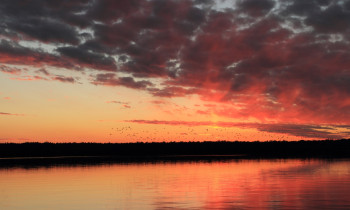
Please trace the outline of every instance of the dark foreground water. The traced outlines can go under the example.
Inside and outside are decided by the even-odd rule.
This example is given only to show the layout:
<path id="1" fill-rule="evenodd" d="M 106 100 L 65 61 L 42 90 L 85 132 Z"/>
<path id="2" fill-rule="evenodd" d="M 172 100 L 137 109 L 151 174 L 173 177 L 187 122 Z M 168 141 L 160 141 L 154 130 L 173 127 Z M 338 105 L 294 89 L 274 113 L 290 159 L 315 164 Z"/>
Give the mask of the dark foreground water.
<path id="1" fill-rule="evenodd" d="M 168 162 L 144 163 L 128 163 L 75 166 L 53 166 L 33 168 L 12 167 L 0 169 L 0 209 L 350 209 L 350 160 L 293 160 L 238 160 L 206 161 Z"/>

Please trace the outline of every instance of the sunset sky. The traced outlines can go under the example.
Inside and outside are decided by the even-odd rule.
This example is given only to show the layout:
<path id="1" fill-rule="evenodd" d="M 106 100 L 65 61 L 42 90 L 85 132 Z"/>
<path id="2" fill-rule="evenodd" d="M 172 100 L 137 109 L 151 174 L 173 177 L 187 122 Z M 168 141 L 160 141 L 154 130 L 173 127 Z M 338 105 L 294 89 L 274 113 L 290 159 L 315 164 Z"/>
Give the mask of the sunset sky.
<path id="1" fill-rule="evenodd" d="M 22 142 L 35 141 L 68 142 L 209 141 L 224 140 L 233 141 L 321 139 L 350 138 L 350 1 L 334 0 L 225 0 L 218 1 L 201 0 L 12 0 L 2 0 L 0 6 L 0 142 Z"/>

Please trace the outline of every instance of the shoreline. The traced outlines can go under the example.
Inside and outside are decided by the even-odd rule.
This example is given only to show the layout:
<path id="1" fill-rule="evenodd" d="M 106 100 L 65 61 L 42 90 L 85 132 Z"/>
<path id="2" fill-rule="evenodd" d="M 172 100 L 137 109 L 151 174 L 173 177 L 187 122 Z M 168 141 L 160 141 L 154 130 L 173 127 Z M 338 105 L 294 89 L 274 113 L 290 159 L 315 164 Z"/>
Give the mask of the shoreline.
<path id="1" fill-rule="evenodd" d="M 132 143 L 23 143 L 19 144 L 13 143 L 0 143 L 0 166 L 11 164 L 39 164 L 43 163 L 48 164 L 51 162 L 54 164 L 66 163 L 111 162 L 135 162 L 165 160 L 175 161 L 180 160 L 207 160 L 232 159 L 279 159 L 300 158 L 304 159 L 317 158 L 335 159 L 344 158 L 350 158 L 350 139 L 342 139 L 339 140 L 290 141 L 246 142 L 230 142 L 226 141 L 206 142 L 158 142 L 146 143 L 142 142 Z"/>

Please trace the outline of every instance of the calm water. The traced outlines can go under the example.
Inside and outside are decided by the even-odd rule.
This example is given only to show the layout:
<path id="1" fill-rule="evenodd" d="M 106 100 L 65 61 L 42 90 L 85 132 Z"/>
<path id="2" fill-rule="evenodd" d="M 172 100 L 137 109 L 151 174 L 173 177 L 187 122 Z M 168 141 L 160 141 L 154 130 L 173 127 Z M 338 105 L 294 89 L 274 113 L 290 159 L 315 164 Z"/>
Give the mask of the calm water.
<path id="1" fill-rule="evenodd" d="M 0 168 L 0 209 L 168 209 L 293 209 L 350 209 L 350 160 L 234 160 L 226 161 L 204 162 L 136 163 L 130 164 L 103 164 L 96 166 L 66 166 L 46 167 L 30 169 L 18 168 Z"/>

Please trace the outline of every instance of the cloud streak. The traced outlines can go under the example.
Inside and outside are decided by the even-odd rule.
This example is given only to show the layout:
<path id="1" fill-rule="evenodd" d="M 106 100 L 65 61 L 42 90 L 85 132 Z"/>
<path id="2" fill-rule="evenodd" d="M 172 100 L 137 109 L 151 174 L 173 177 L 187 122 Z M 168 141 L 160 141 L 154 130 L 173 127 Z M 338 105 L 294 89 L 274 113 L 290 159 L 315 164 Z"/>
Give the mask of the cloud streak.
<path id="1" fill-rule="evenodd" d="M 0 115 L 9 116 L 26 116 L 23 114 L 16 114 L 4 112 L 0 112 Z"/>
<path id="2" fill-rule="evenodd" d="M 9 74 L 16 75 L 16 77 L 10 77 L 11 80 L 26 81 L 44 80 L 47 81 L 57 81 L 65 83 L 77 83 L 79 78 L 75 78 L 70 76 L 58 75 L 53 74 L 49 73 L 46 69 L 42 68 L 32 73 L 32 75 L 28 75 L 27 69 L 23 69 L 13 68 L 3 65 L 1 67 L 0 65 L 0 70 L 4 72 Z"/>
<path id="3" fill-rule="evenodd" d="M 252 128 L 262 131 L 272 133 L 285 134 L 300 137 L 315 138 L 332 139 L 349 138 L 348 131 L 342 134 L 331 132 L 338 128 L 344 128 L 344 126 L 340 126 L 336 125 L 320 125 L 298 124 L 277 124 L 255 123 L 243 123 L 231 122 L 227 122 L 195 121 L 170 121 L 148 120 L 126 120 L 125 122 L 141 124 L 165 125 L 178 126 L 212 126 L 226 128 L 241 128 L 245 129 Z M 350 126 L 345 126 L 349 130 Z"/>
<path id="4" fill-rule="evenodd" d="M 106 103 L 120 104 L 123 108 L 127 108 L 127 109 L 131 108 L 130 103 L 129 102 L 115 101 L 106 101 Z"/>

